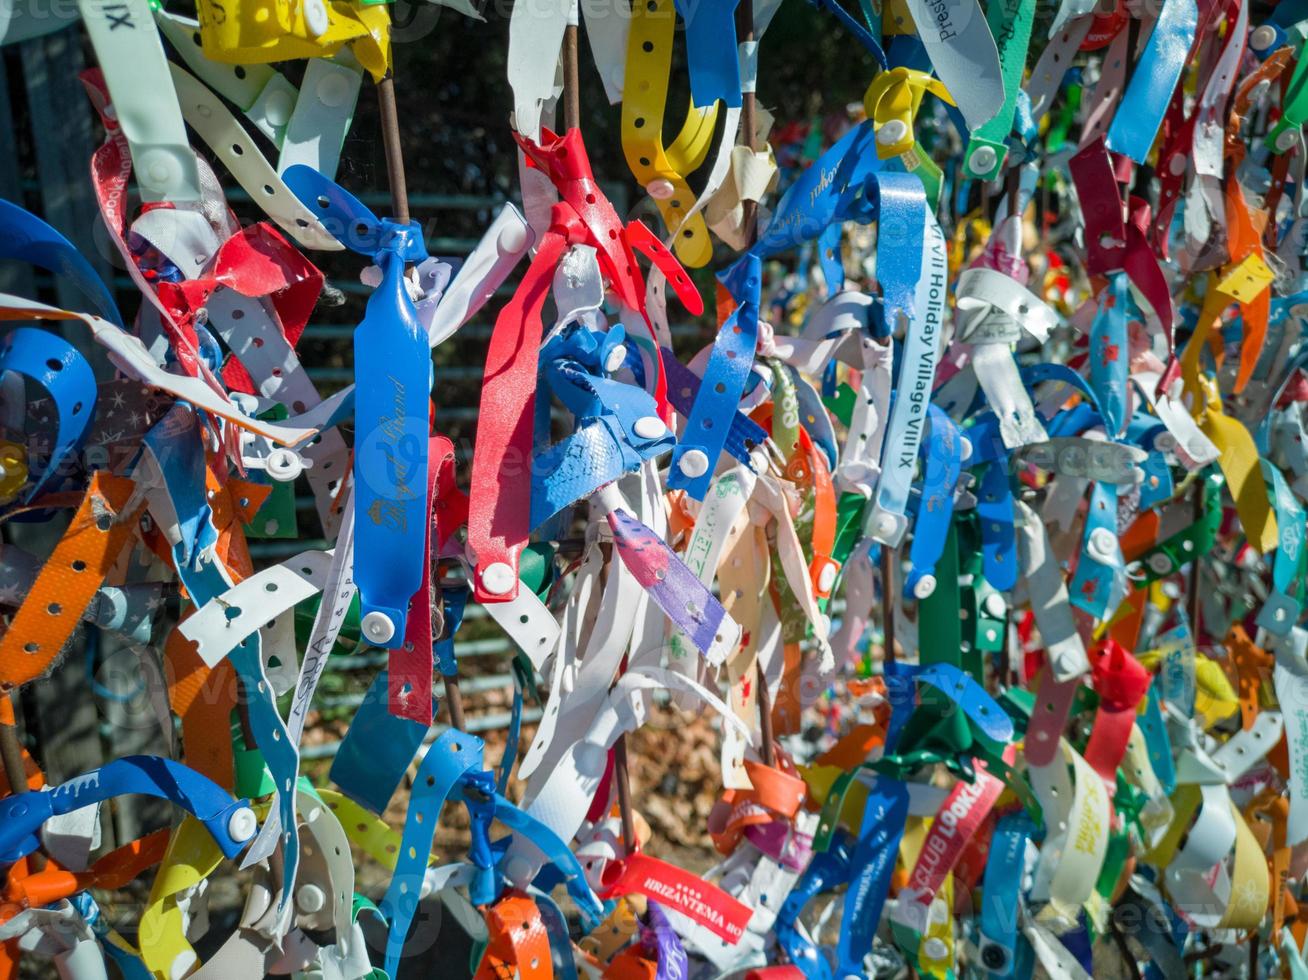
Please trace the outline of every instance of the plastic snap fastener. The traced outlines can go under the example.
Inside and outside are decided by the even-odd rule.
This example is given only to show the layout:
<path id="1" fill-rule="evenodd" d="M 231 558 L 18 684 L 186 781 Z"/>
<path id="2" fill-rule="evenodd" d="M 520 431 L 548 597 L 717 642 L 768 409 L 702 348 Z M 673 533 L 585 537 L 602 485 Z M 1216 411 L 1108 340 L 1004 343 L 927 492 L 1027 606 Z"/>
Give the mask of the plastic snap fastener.
<path id="1" fill-rule="evenodd" d="M 931 937 L 924 942 L 922 949 L 927 958 L 933 960 L 939 960 L 945 958 L 948 953 L 948 945 L 942 940 L 935 937 Z"/>
<path id="2" fill-rule="evenodd" d="M 974 452 L 974 448 L 970 440 L 965 437 L 960 437 L 960 458 L 963 463 L 971 458 Z"/>
<path id="3" fill-rule="evenodd" d="M 1116 537 L 1109 529 L 1100 527 L 1093 530 L 1089 537 L 1089 550 L 1098 558 L 1102 560 L 1111 560 L 1117 543 Z"/>
<path id="4" fill-rule="evenodd" d="M 300 476 L 305 468 L 303 460 L 291 450 L 286 448 L 279 448 L 272 451 L 265 461 L 266 472 L 274 479 L 280 482 L 291 482 Z"/>
<path id="5" fill-rule="evenodd" d="M 1079 447 L 1069 446 L 1059 453 L 1058 458 L 1059 471 L 1071 475 L 1086 475 L 1087 453 Z"/>
<path id="6" fill-rule="evenodd" d="M 503 873 L 513 886 L 524 890 L 530 884 L 534 876 L 532 865 L 526 858 L 519 854 L 513 854 L 507 858 L 503 866 Z"/>
<path id="7" fill-rule="evenodd" d="M 679 468 L 683 475 L 690 478 L 696 478 L 704 475 L 708 471 L 709 465 L 708 457 L 702 450 L 692 449 L 682 455 L 679 461 Z"/>
<path id="8" fill-rule="evenodd" d="M 973 173 L 980 175 L 989 173 L 995 166 L 998 161 L 997 155 L 994 149 L 988 146 L 982 146 L 977 148 L 970 158 L 970 165 Z"/>
<path id="9" fill-rule="evenodd" d="M 395 625 L 391 619 L 383 613 L 373 610 L 363 617 L 361 624 L 361 629 L 370 642 L 380 645 L 390 641 L 395 634 Z"/>
<path id="10" fill-rule="evenodd" d="M 509 223 L 502 228 L 497 239 L 497 244 L 501 254 L 513 254 L 520 253 L 527 246 L 528 238 L 528 230 L 525 225 L 514 223 Z"/>
<path id="11" fill-rule="evenodd" d="M 334 108 L 342 105 L 351 98 L 352 90 L 348 81 L 341 74 L 330 74 L 323 78 L 317 87 L 316 95 L 319 101 L 327 107 Z"/>
<path id="12" fill-rule="evenodd" d="M 604 366 L 605 371 L 611 374 L 621 369 L 625 361 L 627 354 L 627 349 L 625 345 L 619 344 L 610 350 L 606 358 Z"/>
<path id="13" fill-rule="evenodd" d="M 826 564 L 819 573 L 818 582 L 818 587 L 821 592 L 826 593 L 830 591 L 835 581 L 837 573 L 836 567 L 832 564 Z"/>
<path id="14" fill-rule="evenodd" d="M 892 534 L 897 526 L 893 516 L 888 514 L 882 514 L 876 519 L 875 526 L 876 533 L 882 536 L 888 536 Z"/>
<path id="15" fill-rule="evenodd" d="M 1287 129 L 1278 136 L 1275 144 L 1277 149 L 1283 152 L 1287 151 L 1294 145 L 1296 136 L 1296 131 L 1292 129 Z"/>
<path id="16" fill-rule="evenodd" d="M 876 132 L 876 142 L 883 146 L 891 146 L 902 142 L 908 133 L 908 127 L 902 120 L 892 119 L 881 125 Z"/>
<path id="17" fill-rule="evenodd" d="M 1276 40 L 1276 29 L 1269 25 L 1262 25 L 1254 30 L 1251 34 L 1249 40 L 1250 46 L 1256 51 L 1263 51 L 1269 48 Z"/>
<path id="18" fill-rule="evenodd" d="M 668 179 L 656 179 L 647 184 L 645 188 L 646 192 L 653 198 L 657 200 L 665 200 L 671 197 L 675 192 L 675 187 Z"/>
<path id="19" fill-rule="evenodd" d="M 1189 455 L 1196 459 L 1203 457 L 1206 453 L 1208 448 L 1204 441 L 1197 438 L 1187 443 L 1187 451 Z"/>
<path id="20" fill-rule="evenodd" d="M 1171 159 L 1169 163 L 1169 170 L 1175 176 L 1180 176 L 1185 173 L 1188 164 L 1187 157 L 1182 153 L 1176 153 Z"/>
<path id="21" fill-rule="evenodd" d="M 297 890 L 295 898 L 297 908 L 303 913 L 308 914 L 316 913 L 324 907 L 326 900 L 323 890 L 315 884 L 305 884 Z"/>
<path id="22" fill-rule="evenodd" d="M 1007 951 L 999 944 L 987 941 L 981 948 L 980 957 L 983 965 L 992 972 L 1000 972 L 1007 967 L 1009 960 Z"/>
<path id="23" fill-rule="evenodd" d="M 928 574 L 921 577 L 916 583 L 913 588 L 914 596 L 920 600 L 927 598 L 933 594 L 937 585 L 937 581 L 934 575 Z"/>
<path id="24" fill-rule="evenodd" d="M 287 124 L 294 108 L 290 94 L 282 89 L 269 96 L 264 108 L 264 116 L 271 125 L 279 127 Z"/>
<path id="25" fill-rule="evenodd" d="M 227 832 L 232 839 L 239 843 L 249 840 L 256 832 L 258 825 L 257 819 L 253 811 L 248 807 L 240 807 L 231 814 L 228 821 Z"/>
<path id="26" fill-rule="evenodd" d="M 662 420 L 655 416 L 647 416 L 637 419 L 633 426 L 634 434 L 643 439 L 654 440 L 662 437 L 667 431 L 667 427 Z"/>
<path id="27" fill-rule="evenodd" d="M 306 27 L 310 34 L 317 38 L 328 31 L 329 22 L 326 8 L 322 0 L 305 0 L 303 7 Z"/>
<path id="28" fill-rule="evenodd" d="M 157 149 L 146 152 L 139 169 L 153 189 L 164 191 L 175 189 L 180 182 L 181 169 L 177 160 L 165 150 Z"/>
<path id="29" fill-rule="evenodd" d="M 505 595 L 512 591 L 516 578 L 512 568 L 504 562 L 494 562 L 481 571 L 481 582 L 484 589 L 494 595 Z"/>
<path id="30" fill-rule="evenodd" d="M 1160 575 L 1165 575 L 1170 573 L 1173 569 L 1173 564 L 1170 558 L 1164 552 L 1160 552 L 1153 555 L 1148 559 L 1148 563 L 1151 569 L 1156 573 Z"/>
<path id="31" fill-rule="evenodd" d="M 1006 613 L 1007 607 L 1002 596 L 996 593 L 992 593 L 986 597 L 984 604 L 984 608 L 987 614 L 993 618 L 1000 618 Z"/>

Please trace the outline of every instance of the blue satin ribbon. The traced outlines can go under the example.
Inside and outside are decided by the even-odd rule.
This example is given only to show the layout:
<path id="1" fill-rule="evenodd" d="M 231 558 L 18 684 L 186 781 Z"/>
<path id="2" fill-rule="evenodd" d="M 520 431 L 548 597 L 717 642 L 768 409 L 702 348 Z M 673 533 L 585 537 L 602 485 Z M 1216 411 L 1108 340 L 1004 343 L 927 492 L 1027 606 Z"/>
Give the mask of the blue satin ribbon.
<path id="1" fill-rule="evenodd" d="M 1158 451 L 1150 451 L 1140 466 L 1144 475 L 1144 479 L 1140 486 L 1140 499 L 1139 506 L 1141 511 L 1152 509 L 1164 504 L 1172 498 L 1175 489 L 1170 467 L 1164 454 Z"/>
<path id="2" fill-rule="evenodd" d="M 427 732 L 422 724 L 395 715 L 388 709 L 388 672 L 384 667 L 374 678 L 346 732 L 331 766 L 330 779 L 348 796 L 378 815 L 384 812 Z"/>
<path id="3" fill-rule="evenodd" d="M 385 956 L 385 969 L 389 976 L 396 976 L 406 937 L 418 905 L 438 820 L 445 802 L 464 775 L 481 771 L 483 744 L 479 738 L 451 728 L 441 735 L 429 748 L 421 763 L 414 781 L 406 816 L 400 851 L 390 883 L 379 907 L 389 926 Z"/>
<path id="4" fill-rule="evenodd" d="M 868 176 L 880 170 L 881 165 L 875 151 L 875 139 L 872 122 L 866 120 L 845 134 L 801 174 L 781 198 L 770 221 L 748 253 L 765 259 L 806 242 L 814 241 L 831 225 L 846 204 L 845 197 L 859 191 Z M 736 270 L 742 267 L 743 257 L 720 278 L 738 301 L 742 298 L 735 283 Z"/>
<path id="5" fill-rule="evenodd" d="M 111 292 L 103 280 L 78 249 L 55 228 L 12 202 L 0 198 L 0 258 L 26 262 L 58 275 L 64 275 L 90 299 L 101 316 L 120 327 L 124 325 Z"/>
<path id="6" fill-rule="evenodd" d="M 886 70 L 888 66 L 887 58 L 881 46 L 871 32 L 861 24 L 839 4 L 838 0 L 809 0 L 814 6 L 829 11 L 847 29 L 872 56 L 882 70 Z"/>
<path id="7" fill-rule="evenodd" d="M 818 895 L 848 880 L 852 851 L 850 837 L 842 832 L 837 832 L 828 851 L 815 855 L 786 898 L 776 918 L 773 930 L 779 944 L 793 965 L 801 971 L 808 980 L 832 980 L 831 968 L 814 943 L 800 931 L 799 918 L 807 904 Z"/>
<path id="8" fill-rule="evenodd" d="M 1089 351 L 1091 384 L 1097 395 L 1097 401 L 1109 438 L 1115 438 L 1120 435 L 1126 421 L 1127 403 L 1127 387 L 1129 383 L 1129 343 L 1127 331 L 1127 320 L 1130 302 L 1126 274 L 1118 272 L 1112 276 L 1108 288 L 1101 294 L 1097 312 L 1090 330 Z"/>
<path id="9" fill-rule="evenodd" d="M 1187 62 L 1198 24 L 1198 8 L 1195 0 L 1166 0 L 1144 51 L 1138 57 L 1131 80 L 1110 125 L 1106 141 L 1109 149 L 1128 157 L 1138 164 L 1144 163 L 1152 147 L 1177 84 Z"/>
<path id="10" fill-rule="evenodd" d="M 850 857 L 841 931 L 836 949 L 838 974 L 843 977 L 865 975 L 864 960 L 870 953 L 888 892 L 908 814 L 909 796 L 907 787 L 903 782 L 881 775 L 869 790 L 863 813 L 859 839 Z"/>
<path id="11" fill-rule="evenodd" d="M 735 13 L 739 0 L 676 0 L 675 6 L 685 25 L 686 53 L 693 105 L 704 108 L 711 106 L 717 101 L 734 108 L 742 106 L 742 88 L 737 51 Z"/>
<path id="12" fill-rule="evenodd" d="M 597 918 L 601 910 L 584 877 L 580 862 L 558 835 L 496 792 L 494 774 L 482 768 L 484 743 L 476 737 L 452 728 L 441 735 L 430 747 L 419 768 L 412 791 L 395 871 L 380 907 L 389 924 L 385 969 L 394 976 L 419 899 L 440 813 L 447 800 L 456 799 L 466 804 L 471 818 L 470 862 L 477 870 L 470 887 L 470 897 L 474 905 L 489 905 L 497 899 L 501 886 L 497 865 L 508 849 L 508 838 L 491 843 L 488 830 L 494 820 L 528 839 L 543 852 L 589 922 Z"/>
<path id="13" fill-rule="evenodd" d="M 996 823 L 991 840 L 984 874 L 980 913 L 981 938 L 979 948 L 980 965 L 993 976 L 1010 977 L 1015 964 L 1018 935 L 1018 910 L 1025 867 L 1026 844 L 1035 833 L 1034 823 L 1024 811 L 1019 810 L 1000 817 Z"/>
<path id="14" fill-rule="evenodd" d="M 199 418 L 184 404 L 178 403 L 146 434 L 144 442 L 157 461 L 184 534 L 171 550 L 179 578 L 197 609 L 232 587 L 214 556 L 218 538 L 205 492 L 206 469 Z M 256 631 L 233 649 L 228 658 L 238 674 L 247 703 L 250 726 L 278 790 L 278 811 L 283 831 L 283 874 L 280 904 L 289 900 L 298 866 L 299 844 L 295 818 L 294 781 L 298 774 L 299 756 L 274 701 L 262 667 L 260 634 Z"/>
<path id="15" fill-rule="evenodd" d="M 41 847 L 39 829 L 49 818 L 125 795 L 145 795 L 169 800 L 187 811 L 204 825 L 226 858 L 235 858 L 250 840 L 234 839 L 227 824 L 238 810 L 249 807 L 248 800 L 235 800 L 210 779 L 182 764 L 166 758 L 141 755 L 117 759 L 59 785 L 12 795 L 0 801 L 0 862 L 14 862 Z"/>
<path id="16" fill-rule="evenodd" d="M 1118 537 L 1118 487 L 1113 484 L 1096 481 L 1091 495 L 1077 567 L 1068 589 L 1071 603 L 1096 619 L 1106 620 L 1124 596 L 1126 589 L 1126 574 Z M 1111 546 L 1106 554 L 1095 547 L 1095 542 L 1110 542 Z"/>
<path id="17" fill-rule="evenodd" d="M 929 684 L 958 706 L 981 733 L 993 741 L 1007 743 L 1013 740 L 1014 732 L 1011 718 L 986 690 L 961 668 L 943 662 L 926 667 L 894 660 L 885 664 L 887 696 L 891 706 L 891 717 L 887 727 L 886 754 L 897 752 L 899 738 L 907 721 L 917 706 L 916 686 L 919 682 Z"/>
<path id="18" fill-rule="evenodd" d="M 1138 717 L 1136 723 L 1144 736 L 1147 752 L 1155 774 L 1166 793 L 1170 795 L 1176 789 L 1176 774 L 1171 745 L 1161 708 L 1160 683 L 1153 683 L 1147 690 L 1145 707 Z"/>
<path id="19" fill-rule="evenodd" d="M 287 185 L 344 246 L 370 259 L 381 268 L 382 282 L 369 297 L 366 313 L 354 336 L 355 380 L 355 580 L 360 592 L 362 620 L 380 613 L 393 627 L 392 636 L 368 638 L 380 644 L 404 638 L 408 603 L 421 584 L 428 505 L 425 490 L 428 464 L 429 400 L 433 372 L 427 335 L 405 285 L 405 267 L 428 258 L 420 226 L 414 221 L 404 224 L 378 218 L 353 196 L 309 166 L 294 165 L 282 175 Z"/>
<path id="20" fill-rule="evenodd" d="M 1280 469 L 1264 459 L 1260 463 L 1264 477 L 1268 480 L 1271 500 L 1276 514 L 1279 538 L 1273 561 L 1272 589 L 1257 616 L 1256 621 L 1258 626 L 1277 636 L 1286 637 L 1299 620 L 1300 604 L 1294 593 L 1300 580 L 1305 538 L 1305 513 L 1291 491 Z"/>
<path id="21" fill-rule="evenodd" d="M 1014 501 L 1006 464 L 992 461 L 983 471 L 977 496 L 977 513 L 979 520 L 982 548 L 982 575 L 998 591 L 1009 591 L 1016 585 L 1018 566 L 1016 548 Z"/>
<path id="22" fill-rule="evenodd" d="M 679 414 L 688 418 L 693 409 L 694 399 L 701 385 L 700 379 L 688 368 L 681 364 L 670 350 L 663 348 L 663 357 L 668 383 L 668 399 Z M 751 450 L 764 444 L 768 434 L 762 427 L 737 410 L 733 409 L 723 450 L 752 469 Z"/>
<path id="23" fill-rule="evenodd" d="M 543 446 L 535 452 L 532 467 L 531 527 L 536 528 L 569 506 L 672 448 L 676 440 L 671 430 L 661 426 L 654 399 L 644 389 L 605 377 L 601 366 L 603 353 L 623 341 L 622 327 L 616 325 L 607 335 L 579 327 L 549 340 L 541 354 L 542 381 L 577 419 L 573 433 L 557 444 Z M 545 406 L 545 426 L 537 419 L 537 433 L 548 432 L 548 398 L 537 398 L 537 406 Z M 642 420 L 658 424 L 655 434 L 641 435 Z M 724 440 L 727 427 L 722 427 Z"/>
<path id="24" fill-rule="evenodd" d="M 85 357 L 69 342 L 56 334 L 34 327 L 18 327 L 9 333 L 0 344 L 0 377 L 9 372 L 20 374 L 38 384 L 48 392 L 56 407 L 57 427 L 50 457 L 44 469 L 19 500 L 24 503 L 35 498 L 57 472 L 61 463 L 76 451 L 83 441 L 95 414 L 98 390 L 94 375 Z"/>
<path id="25" fill-rule="evenodd" d="M 935 568 L 943 552 L 954 513 L 954 496 L 962 466 L 961 435 L 957 426 L 945 413 L 934 405 L 929 405 L 930 435 L 924 440 L 921 452 L 924 474 L 913 538 L 910 547 L 910 571 L 904 583 L 904 597 L 913 598 L 918 584 L 926 575 L 934 576 Z"/>
<path id="26" fill-rule="evenodd" d="M 756 255 L 746 255 L 733 280 L 739 291 L 740 303 L 718 332 L 683 432 L 673 451 L 667 484 L 669 489 L 682 490 L 699 502 L 704 499 L 729 435 L 729 427 L 723 423 L 738 406 L 751 373 L 757 338 L 761 281 L 761 261 Z M 691 475 L 681 468 L 687 453 L 699 453 L 708 460 L 704 471 Z"/>

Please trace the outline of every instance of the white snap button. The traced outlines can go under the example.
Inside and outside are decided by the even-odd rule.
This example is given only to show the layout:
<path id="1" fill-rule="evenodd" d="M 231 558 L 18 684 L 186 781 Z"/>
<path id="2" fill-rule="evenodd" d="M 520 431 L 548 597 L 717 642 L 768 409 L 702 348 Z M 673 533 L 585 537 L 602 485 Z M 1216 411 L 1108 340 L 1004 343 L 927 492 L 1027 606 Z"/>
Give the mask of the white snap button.
<path id="1" fill-rule="evenodd" d="M 889 514 L 883 514 L 878 516 L 875 523 L 875 530 L 877 534 L 883 537 L 888 537 L 896 530 L 896 522 L 893 516 Z"/>
<path id="2" fill-rule="evenodd" d="M 1102 560 L 1111 560 L 1118 541 L 1113 532 L 1106 528 L 1093 529 L 1089 537 L 1089 549 L 1094 556 Z"/>
<path id="3" fill-rule="evenodd" d="M 1150 568 L 1156 573 L 1160 575 L 1165 575 L 1170 573 L 1173 568 L 1173 563 L 1165 553 L 1160 552 L 1151 556 L 1148 561 Z"/>
<path id="4" fill-rule="evenodd" d="M 704 475 L 708 471 L 709 463 L 707 456 L 702 450 L 692 449 L 683 454 L 679 461 L 679 468 L 683 475 L 690 478 L 696 478 Z"/>
<path id="5" fill-rule="evenodd" d="M 323 890 L 315 884 L 305 884 L 297 890 L 295 898 L 297 908 L 303 913 L 308 914 L 316 913 L 324 907 L 326 899 Z"/>
<path id="6" fill-rule="evenodd" d="M 892 119 L 883 124 L 877 129 L 876 136 L 877 143 L 883 146 L 893 146 L 903 141 L 908 133 L 908 127 L 902 120 Z"/>
<path id="7" fill-rule="evenodd" d="M 638 419 L 633 426 L 633 430 L 639 438 L 651 440 L 661 438 L 667 431 L 667 426 L 657 416 L 646 416 Z"/>
<path id="8" fill-rule="evenodd" d="M 241 807 L 230 815 L 227 827 L 228 834 L 235 842 L 242 843 L 254 836 L 258 826 L 257 819 L 253 811 L 248 807 Z"/>
<path id="9" fill-rule="evenodd" d="M 380 645 L 386 643 L 392 639 L 395 634 L 395 625 L 391 619 L 383 613 L 376 611 L 372 611 L 365 615 L 361 622 L 361 629 L 370 642 Z"/>
<path id="10" fill-rule="evenodd" d="M 913 589 L 915 597 L 920 600 L 927 598 L 935 591 L 937 584 L 935 576 L 928 574 L 923 576 L 918 580 Z"/>
<path id="11" fill-rule="evenodd" d="M 833 585 L 837 574 L 837 570 L 835 566 L 831 564 L 826 564 L 819 573 L 818 582 L 819 590 L 824 593 L 829 592 Z"/>
<path id="12" fill-rule="evenodd" d="M 174 189 L 180 181 L 181 171 L 177 160 L 165 150 L 153 150 L 146 153 L 141 165 L 141 171 L 147 178 L 152 188 L 163 190 Z"/>
<path id="13" fill-rule="evenodd" d="M 930 937 L 923 944 L 923 951 L 927 958 L 933 960 L 940 960 L 947 956 L 948 952 L 948 945 L 942 940 L 935 937 Z"/>
<path id="14" fill-rule="evenodd" d="M 997 156 L 995 150 L 988 146 L 982 146 L 977 148 L 970 158 L 971 168 L 974 174 L 981 175 L 988 174 L 995 166 L 997 162 Z"/>
<path id="15" fill-rule="evenodd" d="M 343 105 L 351 96 L 351 86 L 345 78 L 338 74 L 332 74 L 323 78 L 317 87 L 317 98 L 325 106 L 333 108 Z"/>
<path id="16" fill-rule="evenodd" d="M 1283 152 L 1287 151 L 1294 145 L 1296 137 L 1296 130 L 1292 129 L 1287 129 L 1278 136 L 1275 146 L 1278 150 Z"/>
<path id="17" fill-rule="evenodd" d="M 271 94 L 265 104 L 264 113 L 266 119 L 271 125 L 279 127 L 286 125 L 293 110 L 293 104 L 290 94 L 282 89 Z"/>
<path id="18" fill-rule="evenodd" d="M 322 0 L 305 0 L 303 7 L 306 27 L 311 35 L 318 37 L 324 34 L 328 30 L 329 22 L 326 8 Z"/>
<path id="19" fill-rule="evenodd" d="M 494 562 L 481 571 L 481 581 L 484 589 L 494 595 L 505 595 L 512 591 L 516 578 L 512 568 L 505 562 Z"/>
<path id="20" fill-rule="evenodd" d="M 993 618 L 999 618 L 1005 615 L 1007 608 L 1002 596 L 996 593 L 992 593 L 986 597 L 984 604 L 984 608 L 987 614 Z"/>
<path id="21" fill-rule="evenodd" d="M 1169 166 L 1170 172 L 1175 176 L 1179 176 L 1185 173 L 1188 164 L 1186 155 L 1182 153 L 1176 153 L 1171 159 Z"/>
<path id="22" fill-rule="evenodd" d="M 1276 40 L 1276 31 L 1271 25 L 1262 25 L 1253 31 L 1250 37 L 1250 46 L 1256 51 L 1263 51 L 1269 48 Z"/>
<path id="23" fill-rule="evenodd" d="M 528 228 L 524 225 L 511 222 L 501 229 L 497 239 L 497 243 L 501 254 L 513 254 L 520 253 L 527 245 Z"/>
<path id="24" fill-rule="evenodd" d="M 620 344 L 611 349 L 606 357 L 604 368 L 606 372 L 611 374 L 619 370 L 623 365 L 625 361 L 627 353 L 627 348 Z"/>

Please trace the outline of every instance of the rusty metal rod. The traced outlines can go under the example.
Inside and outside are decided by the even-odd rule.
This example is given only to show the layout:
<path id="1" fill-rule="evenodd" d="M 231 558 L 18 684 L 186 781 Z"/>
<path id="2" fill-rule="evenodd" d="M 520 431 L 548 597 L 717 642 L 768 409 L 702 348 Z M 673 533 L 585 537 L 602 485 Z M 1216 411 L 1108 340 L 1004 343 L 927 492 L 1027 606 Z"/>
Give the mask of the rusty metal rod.
<path id="1" fill-rule="evenodd" d="M 744 143 L 752 152 L 759 149 L 756 138 L 757 117 L 755 93 L 752 84 L 749 90 L 742 93 L 741 121 Z M 736 29 L 738 45 L 754 42 L 754 16 L 752 0 L 741 0 L 736 10 Z M 745 199 L 742 203 L 742 214 L 746 244 L 746 249 L 754 244 L 757 233 L 757 202 Z"/>
<path id="2" fill-rule="evenodd" d="M 885 664 L 892 664 L 896 662 L 894 611 L 894 572 L 895 550 L 884 543 L 881 547 L 882 602 L 883 636 L 883 660 Z"/>
<path id="3" fill-rule="evenodd" d="M 578 49 L 578 26 L 570 23 L 565 29 L 563 45 L 563 106 L 565 130 L 579 129 L 580 125 Z"/>
<path id="4" fill-rule="evenodd" d="M 402 154 L 393 69 L 377 85 L 382 137 L 394 217 L 397 222 L 407 224 L 410 219 L 406 177 Z"/>

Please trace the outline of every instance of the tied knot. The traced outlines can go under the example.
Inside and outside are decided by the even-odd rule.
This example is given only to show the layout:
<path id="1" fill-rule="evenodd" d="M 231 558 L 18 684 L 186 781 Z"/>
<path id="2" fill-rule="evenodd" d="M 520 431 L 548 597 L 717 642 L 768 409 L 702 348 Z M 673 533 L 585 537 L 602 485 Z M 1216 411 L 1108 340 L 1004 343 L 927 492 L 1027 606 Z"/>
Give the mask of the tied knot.
<path id="1" fill-rule="evenodd" d="M 756 348 L 757 356 L 761 358 L 772 358 L 777 356 L 775 342 L 775 336 L 773 328 L 769 321 L 760 319 L 758 322 Z"/>

